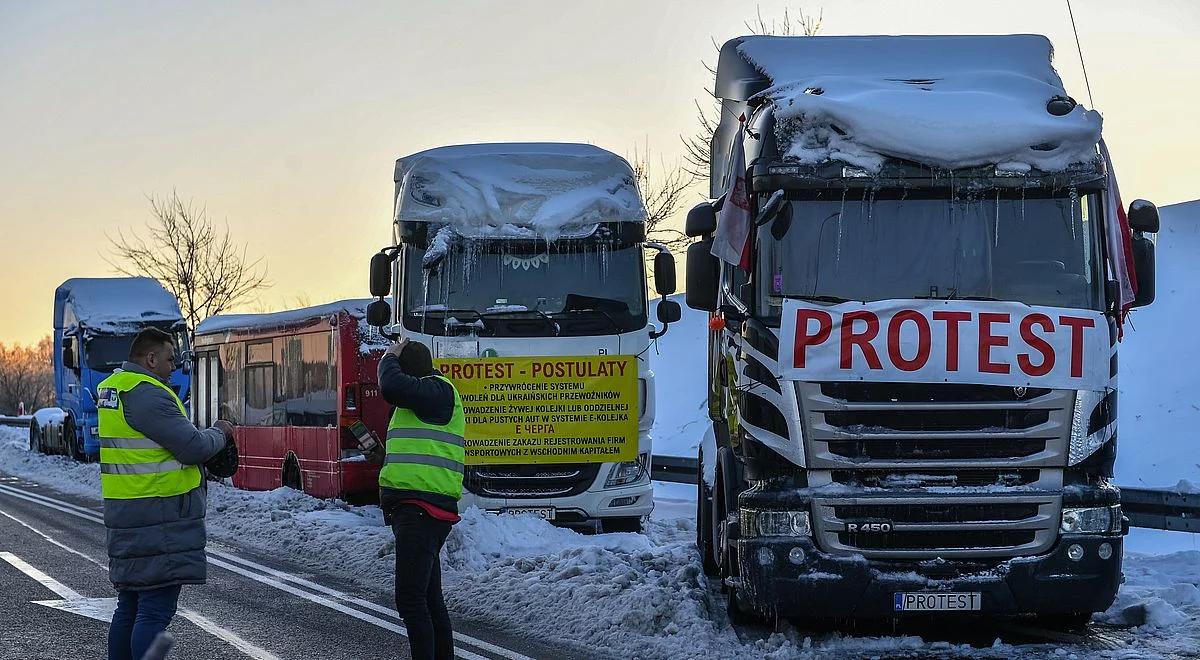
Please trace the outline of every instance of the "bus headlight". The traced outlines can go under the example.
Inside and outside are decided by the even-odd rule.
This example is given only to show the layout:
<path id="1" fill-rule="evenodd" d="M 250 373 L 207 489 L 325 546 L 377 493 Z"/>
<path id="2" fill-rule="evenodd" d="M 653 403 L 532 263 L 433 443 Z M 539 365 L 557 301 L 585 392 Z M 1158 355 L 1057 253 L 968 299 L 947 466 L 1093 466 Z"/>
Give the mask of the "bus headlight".
<path id="1" fill-rule="evenodd" d="M 1076 465 L 1097 451 L 1107 438 L 1106 427 L 1098 430 L 1092 434 L 1087 433 L 1090 418 L 1094 410 L 1102 402 L 1106 392 L 1099 391 L 1079 390 L 1076 394 L 1072 418 L 1068 460 L 1068 465 Z"/>
<path id="2" fill-rule="evenodd" d="M 640 453 L 636 461 L 628 461 L 619 463 L 613 466 L 605 483 L 605 487 L 609 488 L 631 484 L 641 480 L 646 473 L 649 459 L 649 453 Z"/>
<path id="3" fill-rule="evenodd" d="M 1063 534 L 1095 534 L 1120 532 L 1122 523 L 1121 505 L 1113 505 L 1101 507 L 1063 508 L 1060 529 Z"/>
<path id="4" fill-rule="evenodd" d="M 748 509 L 742 508 L 739 513 L 739 518 L 741 535 L 745 538 L 764 537 L 770 536 L 779 537 L 798 537 L 811 535 L 811 522 L 809 513 L 805 511 L 765 510 Z"/>

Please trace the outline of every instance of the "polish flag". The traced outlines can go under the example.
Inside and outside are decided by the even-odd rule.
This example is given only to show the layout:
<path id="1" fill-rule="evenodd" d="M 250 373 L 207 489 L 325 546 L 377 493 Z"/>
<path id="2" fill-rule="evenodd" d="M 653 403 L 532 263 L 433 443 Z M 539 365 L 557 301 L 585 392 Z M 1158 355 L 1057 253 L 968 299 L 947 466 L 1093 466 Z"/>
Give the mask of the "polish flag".
<path id="1" fill-rule="evenodd" d="M 748 267 L 749 244 L 751 229 L 750 201 L 747 183 L 743 141 L 745 116 L 734 140 L 729 171 L 730 184 L 725 196 L 725 200 L 720 210 L 711 253 L 723 261 L 744 268 Z"/>

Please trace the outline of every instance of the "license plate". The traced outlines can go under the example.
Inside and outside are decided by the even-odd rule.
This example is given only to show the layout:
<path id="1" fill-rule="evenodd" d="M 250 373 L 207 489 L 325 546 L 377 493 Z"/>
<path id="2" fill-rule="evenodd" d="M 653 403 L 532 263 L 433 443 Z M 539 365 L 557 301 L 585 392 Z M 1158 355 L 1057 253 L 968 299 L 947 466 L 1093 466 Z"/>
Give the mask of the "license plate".
<path id="1" fill-rule="evenodd" d="M 554 521 L 557 513 L 554 507 L 512 507 L 501 509 L 498 513 L 505 515 L 514 515 L 528 513 L 534 514 L 544 520 Z"/>
<path id="2" fill-rule="evenodd" d="M 981 609 L 981 592 L 896 592 L 894 596 L 894 611 L 899 612 L 954 611 L 977 611 Z"/>

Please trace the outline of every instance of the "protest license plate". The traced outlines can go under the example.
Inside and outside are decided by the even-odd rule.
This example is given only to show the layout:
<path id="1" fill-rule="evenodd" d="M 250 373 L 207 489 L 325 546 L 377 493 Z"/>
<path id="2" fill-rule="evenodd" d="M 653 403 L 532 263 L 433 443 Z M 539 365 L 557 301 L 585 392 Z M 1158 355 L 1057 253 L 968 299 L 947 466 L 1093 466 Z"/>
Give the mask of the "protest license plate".
<path id="1" fill-rule="evenodd" d="M 502 509 L 498 512 L 501 514 L 514 515 L 526 513 L 531 513 L 545 520 L 554 520 L 556 516 L 556 511 L 554 507 L 511 507 Z"/>
<path id="2" fill-rule="evenodd" d="M 981 609 L 981 592 L 895 592 L 894 597 L 894 611 L 899 612 L 956 611 L 977 611 Z"/>

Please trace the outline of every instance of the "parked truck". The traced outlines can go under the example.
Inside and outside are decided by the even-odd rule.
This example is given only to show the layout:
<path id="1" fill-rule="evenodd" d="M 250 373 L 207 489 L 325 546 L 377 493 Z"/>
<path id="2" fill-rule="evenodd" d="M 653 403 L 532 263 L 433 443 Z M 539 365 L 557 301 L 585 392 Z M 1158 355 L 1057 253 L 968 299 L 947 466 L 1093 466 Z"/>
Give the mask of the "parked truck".
<path id="1" fill-rule="evenodd" d="M 978 37 L 743 37 L 723 44 L 714 84 L 723 114 L 712 141 L 711 197 L 690 212 L 686 295 L 688 306 L 710 312 L 708 404 L 712 425 L 701 446 L 696 539 L 706 572 L 720 580 L 732 613 L 847 618 L 888 618 L 953 611 L 1041 615 L 1060 624 L 1077 624 L 1111 605 L 1121 580 L 1122 536 L 1127 528 L 1112 479 L 1116 447 L 1117 347 L 1125 313 L 1154 299 L 1153 235 L 1159 227 L 1155 206 L 1138 199 L 1125 214 L 1100 132 L 1100 117 L 1069 98 L 1050 62 L 1050 41 L 1035 35 Z"/>
<path id="2" fill-rule="evenodd" d="M 53 318 L 53 355 L 56 407 L 36 411 L 30 427 L 30 450 L 44 453 L 69 455 L 79 460 L 95 460 L 99 453 L 95 391 L 98 384 L 126 360 L 134 336 L 145 327 L 156 327 L 172 334 L 181 353 L 180 368 L 172 375 L 171 386 L 186 404 L 188 400 L 188 362 L 181 357 L 188 349 L 188 332 L 176 299 L 155 279 L 144 277 L 120 278 L 71 278 L 55 290 Z"/>
<path id="3" fill-rule="evenodd" d="M 395 168 L 394 243 L 371 259 L 371 294 L 380 298 L 368 308 L 368 321 L 389 336 L 427 343 L 443 373 L 455 383 L 463 399 L 467 420 L 463 505 L 497 512 L 529 512 L 563 525 L 610 530 L 638 530 L 653 507 L 649 470 L 655 381 L 646 356 L 651 344 L 680 313 L 679 304 L 665 299 L 658 306 L 659 330 L 647 320 L 646 249 L 652 249 L 656 290 L 664 297 L 675 289 L 674 261 L 665 247 L 646 240 L 645 211 L 630 165 L 621 157 L 587 144 L 466 144 L 432 149 L 399 159 Z M 382 298 L 393 295 L 395 310 Z"/>

